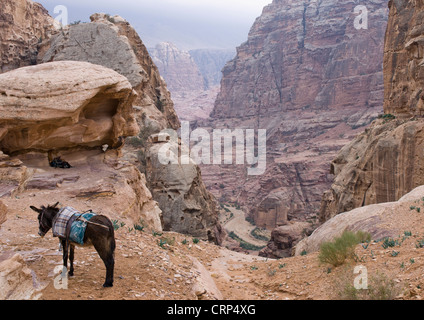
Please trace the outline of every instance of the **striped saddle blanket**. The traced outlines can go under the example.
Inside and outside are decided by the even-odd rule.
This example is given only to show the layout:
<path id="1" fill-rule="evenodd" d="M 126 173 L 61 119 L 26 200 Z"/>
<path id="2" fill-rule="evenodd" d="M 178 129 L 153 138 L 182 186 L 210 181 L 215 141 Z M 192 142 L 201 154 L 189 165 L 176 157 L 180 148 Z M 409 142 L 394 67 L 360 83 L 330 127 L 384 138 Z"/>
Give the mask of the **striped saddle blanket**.
<path id="1" fill-rule="evenodd" d="M 82 214 L 75 209 L 71 207 L 63 207 L 59 212 L 53 224 L 53 233 L 54 237 L 67 238 L 71 241 L 81 245 L 84 245 L 83 241 L 88 221 L 97 214 L 91 213 L 86 213 Z M 70 222 L 71 224 L 70 228 L 67 227 Z"/>

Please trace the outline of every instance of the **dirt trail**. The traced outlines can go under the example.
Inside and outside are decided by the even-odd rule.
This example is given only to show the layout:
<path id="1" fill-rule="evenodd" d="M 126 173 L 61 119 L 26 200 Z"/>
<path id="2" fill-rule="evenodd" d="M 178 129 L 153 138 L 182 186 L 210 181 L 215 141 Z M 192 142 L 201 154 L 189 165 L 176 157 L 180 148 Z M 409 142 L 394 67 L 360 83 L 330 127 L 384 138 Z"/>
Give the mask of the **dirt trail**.
<path id="1" fill-rule="evenodd" d="M 410 231 L 412 235 L 402 240 L 398 247 L 383 249 L 380 243 L 372 243 L 367 249 L 359 245 L 356 249 L 357 259 L 346 262 L 343 266 L 335 268 L 319 264 L 318 253 L 311 253 L 305 256 L 274 260 L 234 252 L 203 241 L 196 243 L 193 238 L 179 234 L 166 232 L 161 235 L 153 234 L 152 230 L 130 231 L 131 221 L 121 217 L 119 220 L 127 224 L 116 232 L 117 248 L 115 253 L 116 263 L 114 288 L 103 289 L 105 267 L 93 248 L 76 248 L 75 276 L 69 279 L 67 290 L 59 290 L 54 287 L 55 274 L 54 269 L 62 264 L 62 257 L 58 249 L 58 240 L 49 233 L 44 239 L 38 236 L 38 224 L 35 213 L 30 210 L 28 205 L 34 201 L 33 193 L 22 193 L 18 198 L 2 200 L 9 206 L 8 218 L 0 230 L 0 250 L 2 254 L 21 254 L 29 268 L 34 271 L 38 279 L 46 287 L 42 291 L 42 299 L 49 300 L 181 300 L 214 299 L 214 293 L 207 290 L 194 290 L 202 278 L 211 279 L 223 300 L 296 300 L 313 299 L 318 300 L 338 298 L 337 293 L 343 285 L 338 284 L 349 275 L 353 282 L 353 269 L 359 264 L 367 267 L 370 278 L 378 273 L 386 275 L 399 289 L 397 299 L 424 299 L 424 279 L 421 272 L 424 267 L 424 249 L 417 247 L 417 243 L 424 238 L 424 230 L 422 226 L 423 214 L 410 210 L 410 204 L 406 203 L 404 208 L 393 213 L 393 220 L 400 229 Z M 197 261 L 203 266 L 201 271 L 196 267 L 193 261 Z"/>

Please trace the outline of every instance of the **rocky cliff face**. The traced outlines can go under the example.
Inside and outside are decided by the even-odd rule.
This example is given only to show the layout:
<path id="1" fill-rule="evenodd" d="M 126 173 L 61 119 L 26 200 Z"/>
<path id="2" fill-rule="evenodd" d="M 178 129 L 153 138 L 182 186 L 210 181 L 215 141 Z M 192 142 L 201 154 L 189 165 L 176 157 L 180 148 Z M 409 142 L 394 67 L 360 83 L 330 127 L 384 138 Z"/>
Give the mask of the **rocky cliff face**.
<path id="1" fill-rule="evenodd" d="M 21 67 L 36 64 L 38 51 L 37 47 L 40 41 L 48 37 L 55 30 L 53 18 L 49 16 L 48 11 L 42 6 L 35 2 L 24 0 L 3 0 L 0 4 L 0 50 L 1 54 L 0 63 L 0 73 L 15 69 Z"/>
<path id="2" fill-rule="evenodd" d="M 415 115 L 422 116 L 424 109 L 424 93 L 422 89 L 424 82 L 424 22 L 423 18 L 424 14 L 422 10 L 424 6 L 421 1 L 391 1 L 389 2 L 390 10 L 389 23 L 386 36 L 384 60 L 384 76 L 385 94 L 384 107 L 385 113 L 393 114 L 403 118 L 408 118 Z"/>
<path id="3" fill-rule="evenodd" d="M 385 116 L 376 122 L 367 130 L 342 149 L 332 163 L 332 170 L 336 177 L 331 189 L 324 194 L 320 215 L 321 221 L 325 221 L 340 213 L 366 205 L 392 201 L 396 201 L 414 188 L 424 183 L 422 178 L 423 162 L 423 122 L 420 116 L 423 97 L 422 92 L 422 86 L 424 77 L 422 60 L 423 56 L 421 39 L 424 35 L 422 24 L 422 14 L 423 4 L 419 2 L 397 1 L 389 1 L 390 13 L 385 42 L 384 61 L 384 77 L 385 95 L 384 106 Z"/>
<path id="4" fill-rule="evenodd" d="M 383 90 L 382 58 L 384 37 L 388 13 L 386 0 L 367 2 L 369 26 L 367 30 L 357 30 L 354 23 L 357 16 L 354 12 L 355 4 L 350 1 L 300 1 L 276 0 L 266 7 L 251 29 L 248 40 L 237 49 L 237 56 L 224 67 L 220 91 L 209 123 L 199 122 L 199 127 L 267 129 L 267 170 L 263 176 L 247 178 L 245 168 L 230 166 L 214 167 L 210 166 L 202 168 L 206 183 L 216 196 L 224 201 L 237 201 L 245 207 L 258 226 L 272 229 L 287 224 L 287 220 L 300 219 L 315 215 L 319 210 L 322 194 L 331 184 L 332 178 L 328 170 L 328 164 L 338 150 L 373 120 L 382 110 Z"/>
<path id="5" fill-rule="evenodd" d="M 199 167 L 193 162 L 187 164 L 183 164 L 179 161 L 172 164 L 164 164 L 160 162 L 158 156 L 162 147 L 166 144 L 172 149 L 178 150 L 178 146 L 177 142 L 166 142 L 157 141 L 150 147 L 146 156 L 146 172 L 149 188 L 152 192 L 153 196 L 160 205 L 163 211 L 163 224 L 164 230 L 187 234 L 219 244 L 222 242 L 222 231 L 218 222 L 218 214 L 214 197 L 208 192 L 201 178 L 201 173 Z"/>
<path id="6" fill-rule="evenodd" d="M 161 74 L 164 78 L 172 95 L 176 111 L 180 119 L 186 121 L 191 121 L 199 119 L 207 119 L 212 110 L 218 92 L 218 88 L 222 75 L 221 71 L 226 62 L 234 57 L 234 52 L 225 50 L 214 50 L 204 49 L 192 50 L 189 52 L 181 50 L 171 43 L 160 43 L 154 48 L 148 49 Z"/>
<path id="7" fill-rule="evenodd" d="M 198 67 L 204 79 L 205 85 L 208 89 L 219 85 L 221 81 L 222 77 L 222 69 L 226 63 L 234 58 L 235 54 L 235 50 L 223 49 L 195 49 L 189 51 L 190 55 L 193 59 Z"/>
<path id="8" fill-rule="evenodd" d="M 205 89 L 205 85 L 204 80 L 197 65 L 191 56 L 190 53 L 179 49 L 170 42 L 158 43 L 154 49 L 149 50 L 155 63 L 166 81 L 171 92 L 192 91 L 201 91 Z"/>
<path id="9" fill-rule="evenodd" d="M 39 63 L 68 60 L 88 62 L 105 66 L 127 77 L 138 96 L 135 102 L 137 119 L 148 119 L 153 132 L 168 128 L 178 129 L 179 125 L 179 120 L 175 112 L 169 92 L 155 65 L 151 59 L 144 45 L 136 32 L 129 23 L 119 16 L 112 17 L 104 14 L 95 14 L 91 16 L 92 22 L 69 26 L 57 33 L 41 44 L 38 59 Z M 139 120 L 141 127 L 147 124 Z"/>

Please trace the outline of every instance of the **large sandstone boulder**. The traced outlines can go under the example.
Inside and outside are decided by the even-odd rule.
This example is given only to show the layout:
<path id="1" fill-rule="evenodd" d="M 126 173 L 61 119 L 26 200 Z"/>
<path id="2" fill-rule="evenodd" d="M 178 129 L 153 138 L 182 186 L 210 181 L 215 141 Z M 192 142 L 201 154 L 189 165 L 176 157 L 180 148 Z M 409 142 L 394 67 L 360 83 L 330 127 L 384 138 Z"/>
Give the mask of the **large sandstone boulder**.
<path id="1" fill-rule="evenodd" d="M 283 226 L 277 228 L 272 231 L 271 238 L 267 245 L 264 249 L 260 251 L 259 256 L 277 259 L 291 257 L 292 255 L 292 249 L 306 234 L 310 233 L 311 225 L 307 222 L 294 222 L 287 225 Z"/>
<path id="2" fill-rule="evenodd" d="M 95 148 L 106 144 L 111 147 L 116 146 L 120 143 L 121 137 L 132 136 L 138 134 L 138 127 L 133 117 L 132 106 L 135 96 L 131 86 L 127 79 L 114 71 L 100 66 L 82 62 L 73 62 L 63 61 L 22 68 L 0 75 L 0 149 L 7 154 L 28 152 L 33 150 L 44 151 L 66 149 L 78 147 L 83 148 Z"/>
<path id="3" fill-rule="evenodd" d="M 217 243 L 221 242 L 221 233 L 219 226 L 215 199 L 207 190 L 201 178 L 201 172 L 198 166 L 192 161 L 188 164 L 182 164 L 180 160 L 177 160 L 173 163 L 163 164 L 159 156 L 163 147 L 168 144 L 170 150 L 176 150 L 178 155 L 178 142 L 164 142 L 159 139 L 148 150 L 146 157 L 147 163 L 146 172 L 149 189 L 151 190 L 154 200 L 158 202 L 163 212 L 163 222 L 165 231 L 172 231 L 190 235 Z"/>
<path id="4" fill-rule="evenodd" d="M 90 201 L 93 210 L 117 218 L 128 217 L 137 224 L 142 220 L 145 225 L 157 231 L 162 231 L 161 211 L 146 186 L 146 179 L 132 163 L 119 160 L 123 137 L 137 134 L 139 129 L 133 115 L 132 104 L 136 96 L 129 81 L 123 76 L 110 69 L 84 62 L 62 61 L 22 68 L 0 75 L 0 131 L 0 198 L 14 196 L 25 190 L 42 191 L 38 196 L 39 205 L 45 205 L 49 202 L 58 201 L 80 208 L 86 208 L 86 201 Z M 74 168 L 64 171 L 58 171 L 49 167 L 48 154 L 63 156 Z M 48 198 L 41 197 L 47 193 Z"/>

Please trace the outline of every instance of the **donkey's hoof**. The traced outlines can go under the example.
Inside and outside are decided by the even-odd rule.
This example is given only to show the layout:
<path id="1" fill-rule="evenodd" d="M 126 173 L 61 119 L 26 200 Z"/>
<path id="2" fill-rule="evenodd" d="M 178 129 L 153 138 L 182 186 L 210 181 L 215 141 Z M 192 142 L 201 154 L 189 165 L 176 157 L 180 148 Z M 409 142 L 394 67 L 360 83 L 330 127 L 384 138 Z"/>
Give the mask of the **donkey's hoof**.
<path id="1" fill-rule="evenodd" d="M 106 283 L 104 284 L 103 285 L 104 288 L 109 288 L 113 287 L 113 283 Z"/>

